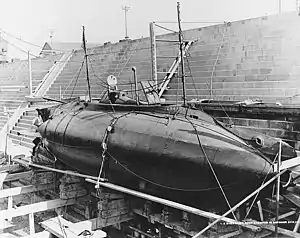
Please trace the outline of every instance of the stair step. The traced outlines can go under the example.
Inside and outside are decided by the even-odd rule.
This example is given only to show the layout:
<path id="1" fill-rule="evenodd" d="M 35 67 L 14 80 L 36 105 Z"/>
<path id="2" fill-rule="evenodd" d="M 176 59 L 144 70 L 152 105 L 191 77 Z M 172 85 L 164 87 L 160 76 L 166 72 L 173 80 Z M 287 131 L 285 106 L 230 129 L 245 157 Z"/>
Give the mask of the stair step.
<path id="1" fill-rule="evenodd" d="M 33 143 L 29 143 L 22 141 L 16 140 L 12 140 L 13 144 L 17 145 L 21 145 L 28 148 L 33 148 L 34 146 L 34 144 Z"/>
<path id="2" fill-rule="evenodd" d="M 37 111 L 33 110 L 35 111 L 29 111 L 25 112 L 25 115 L 28 116 L 34 116 L 34 117 L 38 115 Z"/>
<path id="3" fill-rule="evenodd" d="M 36 116 L 31 116 L 23 115 L 21 118 L 24 120 L 29 121 L 33 121 Z"/>
<path id="4" fill-rule="evenodd" d="M 35 137 L 36 136 L 28 135 L 22 135 L 24 134 L 20 135 L 20 133 L 18 131 L 12 130 L 10 132 L 11 135 L 23 137 L 28 138 L 33 140 Z"/>
<path id="5" fill-rule="evenodd" d="M 11 133 L 9 136 L 11 136 L 9 137 L 16 141 L 30 143 L 28 144 L 33 143 L 31 138 L 26 137 L 22 136 L 19 136 Z"/>
<path id="6" fill-rule="evenodd" d="M 23 115 L 19 121 L 19 123 L 25 124 L 32 125 L 32 122 L 33 120 L 24 119 L 23 117 Z M 1 122 L 1 118 L 0 120 Z"/>
<path id="7" fill-rule="evenodd" d="M 28 128 L 26 127 L 15 126 L 14 125 L 13 130 L 18 131 L 28 130 Z"/>
<path id="8" fill-rule="evenodd" d="M 27 124 L 18 122 L 16 125 L 18 127 L 26 128 L 27 129 L 31 128 L 32 125 L 31 124 Z"/>

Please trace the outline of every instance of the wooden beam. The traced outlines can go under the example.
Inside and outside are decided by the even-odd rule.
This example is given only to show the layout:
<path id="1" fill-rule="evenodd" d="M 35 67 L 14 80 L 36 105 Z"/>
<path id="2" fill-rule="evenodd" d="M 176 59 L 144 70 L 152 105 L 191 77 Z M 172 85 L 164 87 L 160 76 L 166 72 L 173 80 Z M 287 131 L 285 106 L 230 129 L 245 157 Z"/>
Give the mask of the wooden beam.
<path id="1" fill-rule="evenodd" d="M 261 200 L 257 201 L 258 209 L 259 209 L 259 213 L 261 221 L 263 221 L 264 220 L 262 206 L 260 201 Z"/>
<path id="2" fill-rule="evenodd" d="M 0 189 L 4 188 L 3 187 L 3 184 L 5 180 L 6 176 L 7 178 L 8 173 L 0 173 Z"/>
<path id="3" fill-rule="evenodd" d="M 288 212 L 279 216 L 278 215 L 278 220 L 280 220 L 290 216 L 296 214 L 296 211 L 293 210 L 293 211 Z M 275 219 L 277 218 L 273 218 L 269 220 L 274 221 L 277 220 Z"/>
<path id="4" fill-rule="evenodd" d="M 32 177 L 33 173 L 32 171 L 25 171 L 27 172 L 23 172 L 11 174 L 7 174 L 5 177 L 4 182 L 7 182 L 17 180 L 28 178 Z"/>
<path id="5" fill-rule="evenodd" d="M 46 231 L 42 231 L 42 232 L 35 233 L 35 234 L 22 237 L 23 238 L 54 238 L 54 237 L 50 232 Z"/>
<path id="6" fill-rule="evenodd" d="M 48 189 L 53 188 L 54 185 L 52 184 L 43 184 L 41 185 L 31 185 L 19 187 L 10 188 L 6 189 L 0 190 L 0 198 L 5 198 L 10 196 L 14 196 L 18 195 L 23 194 L 34 192 Z"/>
<path id="7" fill-rule="evenodd" d="M 12 165 L 5 165 L 0 167 L 0 173 L 5 172 L 15 172 L 20 171 L 24 168 L 18 164 L 14 164 Z"/>
<path id="8" fill-rule="evenodd" d="M 228 223 L 235 223 L 236 221 L 232 219 L 226 217 L 222 217 L 219 215 L 201 210 L 193 207 L 188 206 L 164 199 L 143 193 L 129 189 L 116 185 L 109 183 L 104 183 L 100 182 L 99 184 L 104 187 L 121 192 L 128 194 L 148 200 L 174 208 L 179 210 L 184 211 L 210 219 L 220 219 Z M 240 225 L 246 228 L 256 232 L 260 231 L 260 228 L 256 226 L 240 222 L 242 223 Z M 97 184 L 97 181 L 89 179 L 86 179 L 86 181 L 96 184 Z"/>
<path id="9" fill-rule="evenodd" d="M 300 171 L 300 156 L 297 157 L 283 161 L 281 163 L 280 167 L 280 171 L 285 169 L 289 169 L 293 171 Z M 277 164 L 276 162 L 273 166 L 274 172 L 277 172 L 278 168 L 277 170 Z"/>
<path id="10" fill-rule="evenodd" d="M 300 224 L 300 215 L 299 215 L 296 223 L 294 227 L 293 232 L 298 232 L 298 231 Z"/>
<path id="11" fill-rule="evenodd" d="M 2 219 L 6 219 L 10 217 L 16 217 L 30 214 L 31 213 L 35 213 L 43 211 L 45 211 L 53 209 L 60 207 L 71 205 L 77 202 L 76 201 L 75 199 L 64 200 L 60 199 L 53 199 L 55 200 L 51 200 L 37 203 L 23 206 L 16 208 L 12 209 L 9 213 L 8 210 L 1 210 L 0 213 L 0 218 Z"/>
<path id="12" fill-rule="evenodd" d="M 106 232 L 102 231 L 103 230 L 92 231 L 92 226 L 90 222 L 86 221 L 81 222 L 77 223 L 73 223 L 62 218 L 55 217 L 43 222 L 41 222 L 41 226 L 46 230 L 53 234 L 59 238 L 63 238 L 65 237 L 72 238 L 79 237 L 79 234 L 86 230 L 90 232 L 93 235 L 88 237 L 103 238 L 107 236 Z"/>
<path id="13" fill-rule="evenodd" d="M 31 235 L 35 233 L 35 229 L 34 218 L 34 214 L 33 213 L 29 213 L 29 231 Z"/>

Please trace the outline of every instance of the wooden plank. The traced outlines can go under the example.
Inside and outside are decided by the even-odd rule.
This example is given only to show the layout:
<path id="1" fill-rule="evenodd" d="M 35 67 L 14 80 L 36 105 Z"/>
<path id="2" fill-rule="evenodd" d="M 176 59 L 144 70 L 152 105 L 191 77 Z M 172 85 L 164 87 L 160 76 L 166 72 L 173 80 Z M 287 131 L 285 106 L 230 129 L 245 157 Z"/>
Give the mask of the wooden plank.
<path id="1" fill-rule="evenodd" d="M 5 165 L 0 167 L 0 173 L 5 172 L 15 172 L 20 171 L 25 168 L 23 168 L 23 167 L 18 164 L 14 164 L 12 165 Z"/>
<path id="2" fill-rule="evenodd" d="M 29 213 L 34 213 L 49 210 L 60 207 L 71 205 L 77 202 L 76 201 L 75 199 L 66 200 L 58 199 L 53 199 L 55 200 L 51 200 L 37 203 L 23 206 L 16 208 L 12 209 L 9 213 L 11 214 L 8 214 L 8 210 L 4 210 L 0 211 L 0 215 L 1 219 L 6 219 L 9 217 L 16 217 L 31 214 Z"/>
<path id="3" fill-rule="evenodd" d="M 291 211 L 289 212 L 288 212 L 279 216 L 278 215 L 278 220 L 280 220 L 290 216 L 296 214 L 296 211 Z M 276 220 L 276 216 L 275 218 L 270 219 L 271 221 L 275 221 Z"/>
<path id="4" fill-rule="evenodd" d="M 281 163 L 280 167 L 280 171 L 286 169 L 291 169 L 293 171 L 300 171 L 300 156 L 297 157 L 283 161 Z M 273 166 L 274 172 L 277 172 L 277 164 L 276 162 Z"/>
<path id="5" fill-rule="evenodd" d="M 43 232 L 39 232 L 31 235 L 21 237 L 24 238 L 54 238 L 54 237 L 50 232 L 46 231 L 41 231 Z"/>
<path id="6" fill-rule="evenodd" d="M 5 180 L 6 176 L 7 178 L 8 173 L 0 173 L 0 189 L 4 188 L 3 187 L 3 184 Z"/>
<path id="7" fill-rule="evenodd" d="M 27 179 L 32 177 L 33 173 L 32 171 L 28 171 L 24 172 L 11 174 L 7 174 L 5 177 L 4 183 L 5 182 L 6 182 L 22 179 Z"/>
<path id="8" fill-rule="evenodd" d="M 34 234 L 35 232 L 34 216 L 34 214 L 33 213 L 29 213 L 29 228 L 30 234 Z"/>
<path id="9" fill-rule="evenodd" d="M 81 222 L 77 223 L 73 223 L 62 218 L 55 217 L 43 222 L 41 222 L 41 226 L 46 230 L 53 234 L 59 238 L 63 238 L 65 237 L 72 238 L 79 237 L 79 234 L 86 230 L 87 231 L 91 232 L 92 235 L 88 237 L 92 237 L 99 238 L 105 237 L 107 236 L 106 232 L 100 230 L 94 231 L 92 231 L 92 225 L 90 222 L 86 221 Z"/>
<path id="10" fill-rule="evenodd" d="M 18 195 L 23 194 L 34 192 L 48 189 L 52 189 L 54 185 L 52 184 L 44 184 L 42 185 L 31 185 L 19 187 L 4 189 L 5 190 L 0 190 L 0 198 L 5 198 L 10 196 L 14 196 Z"/>

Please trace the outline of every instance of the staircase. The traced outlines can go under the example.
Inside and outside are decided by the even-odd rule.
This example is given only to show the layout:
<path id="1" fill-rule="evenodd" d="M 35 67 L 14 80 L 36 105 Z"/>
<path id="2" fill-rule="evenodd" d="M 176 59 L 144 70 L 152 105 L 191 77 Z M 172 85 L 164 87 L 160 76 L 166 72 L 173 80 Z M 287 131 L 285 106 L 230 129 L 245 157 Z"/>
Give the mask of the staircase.
<path id="1" fill-rule="evenodd" d="M 12 140 L 13 144 L 18 145 L 20 145 L 29 148 L 33 148 L 34 145 L 32 141 L 35 137 L 34 136 L 26 135 L 22 134 L 22 131 L 31 131 L 37 128 L 33 125 L 32 125 L 34 118 L 38 117 L 37 111 L 33 110 L 31 111 L 25 111 L 20 118 L 16 124 L 14 125 L 9 134 L 9 136 Z"/>
<path id="2" fill-rule="evenodd" d="M 30 135 L 29 131 L 30 132 L 35 132 L 36 128 L 33 124 L 34 119 L 38 116 L 37 111 L 32 108 L 28 105 L 21 110 L 23 111 L 15 112 L 14 116 L 10 118 L 9 124 L 11 125 L 9 129 L 10 131 L 8 135 L 13 145 L 16 145 L 24 147 L 28 149 L 32 149 L 34 145 L 32 141 L 35 137 L 34 135 Z M 71 57 L 73 53 L 67 53 L 62 55 L 58 62 L 55 63 L 36 88 L 33 94 L 34 97 L 43 97 L 51 85 L 56 79 L 63 69 Z M 0 124 L 2 121 L 5 123 L 7 119 L 0 114 Z M 42 105 L 41 104 L 35 103 L 31 106 L 37 107 Z M 50 107 L 53 104 L 49 104 Z M 30 96 L 26 98 L 31 98 Z M 19 115 L 16 114 L 19 113 Z"/>

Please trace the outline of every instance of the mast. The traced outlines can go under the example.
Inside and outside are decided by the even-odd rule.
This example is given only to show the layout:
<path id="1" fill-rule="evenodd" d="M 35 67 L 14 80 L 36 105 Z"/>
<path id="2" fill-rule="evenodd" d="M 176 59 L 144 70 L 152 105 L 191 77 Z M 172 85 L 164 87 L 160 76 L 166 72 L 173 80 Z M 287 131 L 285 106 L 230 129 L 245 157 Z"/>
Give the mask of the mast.
<path id="1" fill-rule="evenodd" d="M 178 17 L 179 37 L 180 50 L 181 64 L 181 75 L 183 87 L 183 98 L 184 106 L 186 106 L 186 97 L 185 80 L 184 63 L 183 49 L 183 45 L 182 32 L 181 26 L 180 13 L 180 2 L 177 2 L 177 13 Z"/>
<path id="2" fill-rule="evenodd" d="M 88 63 L 88 58 L 86 46 L 85 33 L 85 28 L 86 27 L 82 26 L 83 30 L 83 44 L 84 54 L 86 66 L 86 72 L 88 87 L 88 92 L 89 102 L 93 101 L 91 99 L 91 95 L 90 82 L 89 78 Z"/>

